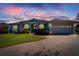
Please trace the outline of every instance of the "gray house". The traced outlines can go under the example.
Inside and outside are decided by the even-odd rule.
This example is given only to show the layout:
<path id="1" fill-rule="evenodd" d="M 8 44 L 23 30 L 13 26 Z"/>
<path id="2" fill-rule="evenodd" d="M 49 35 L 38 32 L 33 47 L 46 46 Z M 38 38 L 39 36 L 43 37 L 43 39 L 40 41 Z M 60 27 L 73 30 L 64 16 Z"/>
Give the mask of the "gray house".
<path id="1" fill-rule="evenodd" d="M 71 34 L 75 33 L 75 29 L 77 29 L 75 27 L 78 23 L 79 25 L 79 21 L 77 20 L 66 20 L 56 19 L 49 21 L 41 20 L 33 18 L 34 19 L 26 20 L 28 21 L 23 21 L 16 23 L 7 24 L 8 28 L 8 32 L 12 32 L 21 31 L 24 29 L 27 30 L 28 29 L 31 33 L 36 32 L 37 29 L 42 29 L 50 31 L 51 34 L 59 34 L 57 35 L 66 34 Z"/>

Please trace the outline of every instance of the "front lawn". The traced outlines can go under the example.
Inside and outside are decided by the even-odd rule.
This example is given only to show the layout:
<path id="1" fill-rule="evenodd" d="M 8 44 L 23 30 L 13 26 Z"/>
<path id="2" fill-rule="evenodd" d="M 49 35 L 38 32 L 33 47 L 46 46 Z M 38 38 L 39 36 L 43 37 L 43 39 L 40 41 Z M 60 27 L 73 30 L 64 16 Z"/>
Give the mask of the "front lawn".
<path id="1" fill-rule="evenodd" d="M 38 35 L 26 34 L 0 34 L 0 48 L 3 47 L 14 45 L 22 43 L 33 42 L 34 41 L 38 41 L 43 39 L 46 38 Z"/>

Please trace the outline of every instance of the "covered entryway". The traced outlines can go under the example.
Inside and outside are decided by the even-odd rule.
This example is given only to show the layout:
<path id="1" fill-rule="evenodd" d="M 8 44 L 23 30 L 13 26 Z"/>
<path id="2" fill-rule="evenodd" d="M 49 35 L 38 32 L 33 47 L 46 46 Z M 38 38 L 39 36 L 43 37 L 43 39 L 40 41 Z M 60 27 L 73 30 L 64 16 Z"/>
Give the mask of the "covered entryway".
<path id="1" fill-rule="evenodd" d="M 35 23 L 30 23 L 30 29 L 31 33 L 37 32 L 36 31 L 38 28 L 38 23 L 37 23 L 33 22 Z"/>
<path id="2" fill-rule="evenodd" d="M 48 22 L 38 19 L 34 19 L 33 17 L 33 19 L 26 21 L 28 22 L 22 22 L 25 24 L 23 25 L 28 24 L 29 26 L 29 31 L 32 33 L 34 33 L 40 29 L 46 30 L 50 29 L 48 27 Z"/>

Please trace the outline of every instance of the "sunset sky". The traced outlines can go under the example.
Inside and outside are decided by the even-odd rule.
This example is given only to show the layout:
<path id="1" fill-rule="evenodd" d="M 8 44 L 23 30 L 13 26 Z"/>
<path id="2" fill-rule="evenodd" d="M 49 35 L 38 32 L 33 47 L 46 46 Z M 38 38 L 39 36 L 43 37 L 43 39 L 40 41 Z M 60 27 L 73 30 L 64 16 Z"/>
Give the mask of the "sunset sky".
<path id="1" fill-rule="evenodd" d="M 77 16 L 76 15 L 79 11 L 79 4 L 75 3 L 69 4 L 65 3 L 61 4 L 63 3 L 50 3 L 52 4 L 44 3 L 36 3 L 38 4 L 33 3 L 29 4 L 30 3 L 14 3 L 16 4 L 11 3 L 13 4 L 9 3 L 10 4 L 6 3 L 4 4 L 0 4 L 0 20 L 13 21 L 23 20 L 27 20 L 31 18 L 35 18 L 46 19 L 48 20 L 53 18 L 53 16 L 65 16 L 71 18 L 69 19 L 73 19 Z"/>

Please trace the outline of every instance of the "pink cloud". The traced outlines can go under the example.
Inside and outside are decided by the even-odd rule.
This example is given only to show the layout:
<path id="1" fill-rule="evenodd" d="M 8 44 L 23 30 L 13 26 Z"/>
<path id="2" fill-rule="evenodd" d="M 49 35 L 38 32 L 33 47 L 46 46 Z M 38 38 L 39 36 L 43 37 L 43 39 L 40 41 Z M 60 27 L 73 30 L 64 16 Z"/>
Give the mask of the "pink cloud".
<path id="1" fill-rule="evenodd" d="M 24 8 L 20 7 L 15 7 L 11 6 L 11 7 L 4 8 L 3 11 L 4 13 L 12 15 L 21 14 L 19 13 L 23 12 Z"/>

